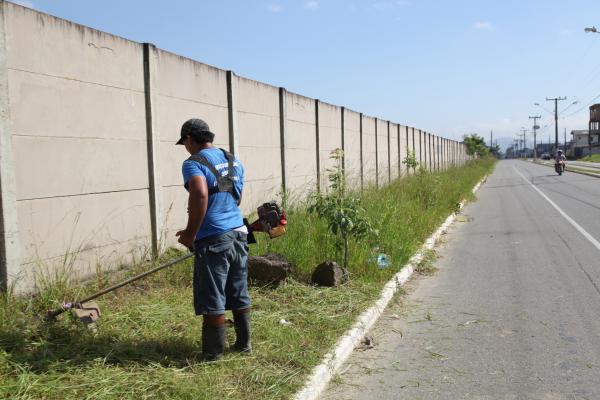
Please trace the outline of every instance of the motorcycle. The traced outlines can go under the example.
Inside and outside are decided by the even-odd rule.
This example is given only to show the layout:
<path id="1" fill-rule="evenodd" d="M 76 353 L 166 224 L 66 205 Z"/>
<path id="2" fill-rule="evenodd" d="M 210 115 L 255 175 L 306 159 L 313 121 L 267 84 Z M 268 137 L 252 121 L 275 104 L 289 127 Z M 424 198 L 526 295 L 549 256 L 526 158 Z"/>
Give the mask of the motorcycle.
<path id="1" fill-rule="evenodd" d="M 555 163 L 555 170 L 558 174 L 560 177 L 562 174 L 565 170 L 565 162 L 561 160 L 561 161 Z"/>

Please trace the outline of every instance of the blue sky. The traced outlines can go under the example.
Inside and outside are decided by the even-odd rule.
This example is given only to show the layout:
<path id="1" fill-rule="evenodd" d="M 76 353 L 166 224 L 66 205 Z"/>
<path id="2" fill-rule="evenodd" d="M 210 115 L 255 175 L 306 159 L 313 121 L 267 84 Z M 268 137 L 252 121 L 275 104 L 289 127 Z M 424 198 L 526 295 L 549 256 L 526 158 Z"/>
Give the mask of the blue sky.
<path id="1" fill-rule="evenodd" d="M 553 103 L 544 101 L 546 97 L 566 96 L 568 100 L 559 103 L 559 111 L 569 107 L 559 118 L 560 138 L 564 129 L 587 129 L 587 107 L 596 98 L 600 103 L 600 34 L 584 33 L 584 27 L 596 25 L 600 30 L 600 1 L 596 0 L 456 0 L 452 1 L 432 0 L 272 0 L 172 1 L 113 0 L 93 1 L 71 0 L 22 0 L 17 2 L 51 14 L 140 42 L 151 42 L 162 48 L 241 75 L 381 118 L 419 127 L 442 136 L 458 139 L 464 134 L 475 132 L 489 138 L 489 131 L 494 130 L 494 137 L 514 138 L 521 127 L 531 128 L 530 115 L 541 115 L 542 139 L 554 134 Z M 546 110 L 535 106 L 539 102 Z"/>

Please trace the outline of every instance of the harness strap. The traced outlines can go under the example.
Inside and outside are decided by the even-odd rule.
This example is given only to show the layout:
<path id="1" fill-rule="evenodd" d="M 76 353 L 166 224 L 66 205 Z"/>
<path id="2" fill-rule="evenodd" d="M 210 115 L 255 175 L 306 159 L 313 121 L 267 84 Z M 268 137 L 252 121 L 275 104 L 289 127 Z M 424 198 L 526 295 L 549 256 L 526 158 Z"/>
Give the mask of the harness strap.
<path id="1" fill-rule="evenodd" d="M 227 177 L 223 177 L 215 167 L 203 155 L 199 154 L 194 154 L 187 159 L 190 160 L 195 161 L 208 168 L 215 177 L 216 181 L 216 185 L 212 187 L 208 188 L 208 192 L 209 196 L 222 192 L 219 188 L 219 180 L 224 178 L 232 180 L 232 189 L 228 191 L 237 201 L 238 197 L 239 197 L 235 191 L 235 187 L 233 187 L 233 177 L 235 176 L 234 163 L 234 157 L 231 153 L 221 148 L 220 149 L 224 154 L 228 162 L 228 173 Z"/>

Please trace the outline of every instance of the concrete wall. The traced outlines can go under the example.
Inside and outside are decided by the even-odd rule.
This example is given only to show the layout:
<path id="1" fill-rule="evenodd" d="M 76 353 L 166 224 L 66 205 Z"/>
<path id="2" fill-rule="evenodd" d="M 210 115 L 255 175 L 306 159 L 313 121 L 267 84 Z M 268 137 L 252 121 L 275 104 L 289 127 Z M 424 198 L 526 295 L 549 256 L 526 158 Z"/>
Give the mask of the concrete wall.
<path id="1" fill-rule="evenodd" d="M 361 114 L 354 111 L 346 109 L 344 111 L 344 143 L 345 169 L 349 182 L 356 187 L 360 187 L 361 161 L 361 141 L 360 122 Z"/>
<path id="2" fill-rule="evenodd" d="M 292 200 L 302 198 L 314 190 L 327 188 L 326 169 L 332 165 L 329 155 L 334 148 L 345 147 L 344 163 L 349 180 L 358 188 L 362 178 L 364 185 L 387 183 L 399 175 L 398 164 L 405 158 L 407 147 L 413 149 L 412 129 L 391 123 L 265 84 L 144 44 L 134 42 L 9 3 L 0 1 L 0 290 L 17 283 L 18 290 L 30 289 L 36 273 L 71 272 L 80 277 L 94 272 L 98 266 L 109 268 L 146 257 L 176 243 L 175 232 L 186 225 L 187 193 L 182 187 L 181 164 L 188 155 L 182 146 L 175 146 L 182 122 L 195 116 L 206 120 L 216 135 L 216 145 L 234 152 L 246 167 L 246 183 L 242 207 L 247 214 L 264 201 L 278 197 L 284 185 Z M 468 160 L 461 146 L 453 142 L 455 162 Z"/>
<path id="3" fill-rule="evenodd" d="M 365 185 L 375 185 L 377 182 L 377 156 L 376 125 L 376 118 L 365 116 L 363 114 L 363 125 L 362 141 L 363 163 L 363 181 Z"/>
<path id="4" fill-rule="evenodd" d="M 333 167 L 335 163 L 330 157 L 332 151 L 342 147 L 341 113 L 341 108 L 324 102 L 319 102 L 319 146 L 321 189 L 325 189 L 328 185 L 327 174 L 327 169 Z"/>
<path id="5" fill-rule="evenodd" d="M 237 89 L 237 137 L 239 152 L 238 156 L 245 168 L 245 176 L 246 182 L 243 196 L 242 209 L 245 213 L 255 211 L 257 206 L 270 199 L 278 198 L 282 188 L 282 173 L 280 151 L 279 88 L 243 78 L 238 78 Z"/>
<path id="6" fill-rule="evenodd" d="M 8 271 L 12 281 L 20 277 L 29 282 L 36 271 L 44 268 L 67 270 L 77 263 L 76 271 L 85 274 L 95 270 L 97 264 L 112 265 L 130 257 L 131 253 L 148 249 L 150 235 L 144 93 L 144 77 L 142 69 L 142 48 L 139 44 L 4 2 L 8 94 L 10 101 L 10 126 L 16 187 L 16 206 L 20 261 Z"/>
<path id="7" fill-rule="evenodd" d="M 398 126 L 399 132 L 400 152 L 399 156 L 400 170 L 400 176 L 404 176 L 407 175 L 407 166 L 403 163 L 407 156 L 408 144 L 407 140 L 408 136 L 407 127 L 399 124 Z"/>
<path id="8" fill-rule="evenodd" d="M 377 128 L 376 150 L 378 166 L 377 170 L 378 172 L 377 182 L 380 187 L 389 183 L 388 146 L 388 126 L 387 121 L 379 119 L 376 120 Z"/>
<path id="9" fill-rule="evenodd" d="M 215 145 L 229 150 L 228 127 L 228 114 L 226 72 L 162 50 L 155 50 L 156 67 L 154 83 L 154 103 L 153 117 L 157 127 L 157 135 L 159 139 L 158 154 L 159 164 L 156 171 L 160 174 L 159 194 L 160 206 L 159 227 L 161 247 L 171 246 L 177 243 L 175 233 L 184 228 L 186 223 L 185 216 L 187 212 L 187 196 L 183 186 L 181 167 L 182 161 L 189 156 L 184 147 L 174 145 L 178 139 L 180 126 L 185 120 L 203 115 L 215 135 Z"/>
<path id="10" fill-rule="evenodd" d="M 308 191 L 315 189 L 317 185 L 316 134 L 316 123 L 315 100 L 307 97 L 292 93 L 288 93 L 286 106 L 287 112 L 287 121 L 286 144 L 288 171 L 288 189 L 291 199 L 299 199 L 304 197 Z"/>
<path id="11" fill-rule="evenodd" d="M 390 169 L 389 174 L 390 180 L 398 179 L 399 175 L 399 167 L 401 160 L 399 159 L 398 144 L 399 132 L 398 128 L 398 124 L 388 122 L 389 136 L 389 159 Z"/>

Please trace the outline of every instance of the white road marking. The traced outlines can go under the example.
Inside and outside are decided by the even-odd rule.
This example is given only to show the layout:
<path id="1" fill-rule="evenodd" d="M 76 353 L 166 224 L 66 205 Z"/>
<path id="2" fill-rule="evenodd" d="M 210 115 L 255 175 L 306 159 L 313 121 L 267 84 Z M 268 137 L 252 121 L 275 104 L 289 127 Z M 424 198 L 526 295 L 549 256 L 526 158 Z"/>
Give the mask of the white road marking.
<path id="1" fill-rule="evenodd" d="M 533 188 L 546 200 L 576 229 L 591 243 L 600 251 L 600 242 L 597 240 L 582 227 L 578 224 L 558 206 L 547 196 L 539 189 L 534 185 L 513 165 L 513 169 Z"/>

